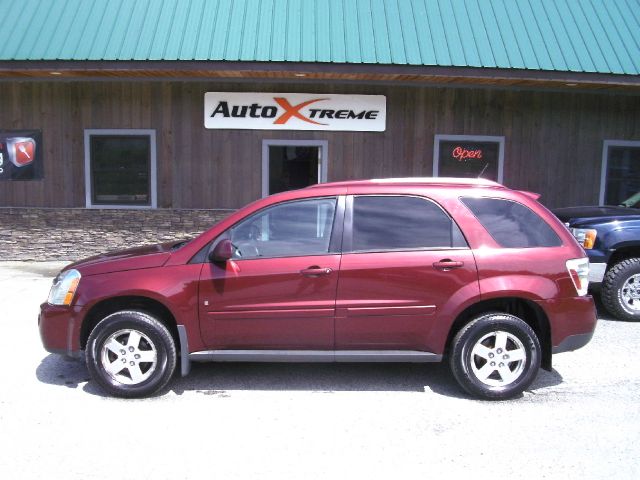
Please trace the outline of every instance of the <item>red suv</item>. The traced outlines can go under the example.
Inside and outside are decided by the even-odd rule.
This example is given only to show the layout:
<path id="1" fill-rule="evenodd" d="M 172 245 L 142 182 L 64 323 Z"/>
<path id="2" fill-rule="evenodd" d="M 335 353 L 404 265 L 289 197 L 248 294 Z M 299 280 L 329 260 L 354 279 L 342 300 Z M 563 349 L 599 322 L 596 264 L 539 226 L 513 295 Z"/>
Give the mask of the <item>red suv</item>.
<path id="1" fill-rule="evenodd" d="M 574 350 L 590 342 L 596 323 L 594 303 L 587 293 L 588 259 L 569 231 L 528 192 L 515 191 L 485 180 L 408 178 L 330 183 L 274 195 L 246 206 L 191 241 L 170 243 L 102 255 L 69 265 L 55 278 L 47 303 L 42 304 L 38 327 L 46 350 L 74 356 L 84 350 L 90 375 L 110 394 L 125 397 L 149 396 L 169 383 L 178 362 L 183 376 L 189 372 L 191 362 L 218 361 L 319 362 L 438 362 L 447 359 L 456 380 L 470 394 L 489 399 L 504 399 L 519 394 L 531 384 L 540 366 L 551 370 L 552 353 Z"/>

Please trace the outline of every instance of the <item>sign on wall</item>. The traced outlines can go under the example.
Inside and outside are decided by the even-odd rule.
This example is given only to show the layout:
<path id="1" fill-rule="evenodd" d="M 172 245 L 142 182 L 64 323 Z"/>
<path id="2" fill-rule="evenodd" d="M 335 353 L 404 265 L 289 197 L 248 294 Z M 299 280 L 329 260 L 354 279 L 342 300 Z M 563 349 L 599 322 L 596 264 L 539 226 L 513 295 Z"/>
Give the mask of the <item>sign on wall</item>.
<path id="1" fill-rule="evenodd" d="M 6 131 L 4 130 L 0 132 L 0 180 L 34 180 L 43 178 L 42 145 L 42 136 L 40 130 L 22 130 Z"/>
<path id="2" fill-rule="evenodd" d="M 475 136 L 437 135 L 435 140 L 434 157 L 434 176 L 449 177 L 482 178 L 502 182 L 503 145 L 504 141 L 503 137 Z"/>
<path id="3" fill-rule="evenodd" d="M 382 95 L 347 95 L 325 94 L 274 93 L 230 92 L 206 92 L 204 100 L 204 126 L 208 129 L 290 130 L 357 131 L 384 131 L 386 127 L 386 97 Z"/>

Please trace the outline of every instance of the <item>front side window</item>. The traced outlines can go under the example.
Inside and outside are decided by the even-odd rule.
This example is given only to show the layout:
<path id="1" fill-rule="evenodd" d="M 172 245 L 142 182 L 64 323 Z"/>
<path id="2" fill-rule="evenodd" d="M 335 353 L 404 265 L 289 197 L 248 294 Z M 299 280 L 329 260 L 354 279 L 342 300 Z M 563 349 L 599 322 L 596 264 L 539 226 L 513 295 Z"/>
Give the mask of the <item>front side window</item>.
<path id="1" fill-rule="evenodd" d="M 353 203 L 352 251 L 379 251 L 461 247 L 467 245 L 457 226 L 441 208 L 432 202 L 418 197 L 400 196 L 355 196 Z"/>
<path id="2" fill-rule="evenodd" d="M 234 258 L 241 259 L 267 257 L 282 257 L 320 255 L 329 253 L 330 242 L 336 207 L 337 198 L 323 198 L 288 202 L 268 208 L 244 220 L 229 230 L 229 237 L 234 247 Z"/>
<path id="3" fill-rule="evenodd" d="M 562 241 L 551 227 L 541 218 L 526 206 L 510 200 L 495 198 L 474 198 L 469 197 L 460 199 L 467 206 L 493 238 L 500 246 L 508 248 L 556 247 L 562 245 Z"/>
<path id="4" fill-rule="evenodd" d="M 95 130 L 87 132 L 85 141 L 87 153 L 86 166 L 88 170 L 87 181 L 87 206 L 136 207 L 155 207 L 155 201 L 155 134 L 151 135 L 146 131 L 117 131 Z"/>

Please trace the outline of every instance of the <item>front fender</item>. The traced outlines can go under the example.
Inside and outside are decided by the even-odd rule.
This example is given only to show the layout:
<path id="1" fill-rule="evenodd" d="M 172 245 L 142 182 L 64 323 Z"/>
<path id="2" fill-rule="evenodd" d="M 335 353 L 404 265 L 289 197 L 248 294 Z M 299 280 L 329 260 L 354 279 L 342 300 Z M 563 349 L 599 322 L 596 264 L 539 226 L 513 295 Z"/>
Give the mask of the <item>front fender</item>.
<path id="1" fill-rule="evenodd" d="M 640 221 L 635 220 L 631 221 L 626 221 L 622 220 L 594 226 L 600 237 L 600 241 L 596 241 L 596 248 L 607 251 L 628 247 L 636 247 L 640 246 Z"/>
<path id="2" fill-rule="evenodd" d="M 78 297 L 75 303 L 75 308 L 80 310 L 81 319 L 76 326 L 77 332 L 73 335 L 79 338 L 81 326 L 90 310 L 101 302 L 124 297 L 144 297 L 155 301 L 166 307 L 174 317 L 178 325 L 185 325 L 189 334 L 189 345 L 196 347 L 202 346 L 202 340 L 199 334 L 198 321 L 198 282 L 202 264 L 189 264 L 167 267 L 119 272 L 83 277 L 78 288 Z"/>

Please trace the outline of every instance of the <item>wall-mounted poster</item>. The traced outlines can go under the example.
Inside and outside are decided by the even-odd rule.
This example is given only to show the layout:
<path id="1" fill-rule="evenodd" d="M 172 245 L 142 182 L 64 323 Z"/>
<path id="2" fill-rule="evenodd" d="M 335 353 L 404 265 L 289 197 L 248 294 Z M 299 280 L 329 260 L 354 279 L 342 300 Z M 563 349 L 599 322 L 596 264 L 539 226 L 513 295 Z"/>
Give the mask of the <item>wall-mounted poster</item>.
<path id="1" fill-rule="evenodd" d="M 35 180 L 43 178 L 42 143 L 42 132 L 39 130 L 0 130 L 0 180 Z"/>

